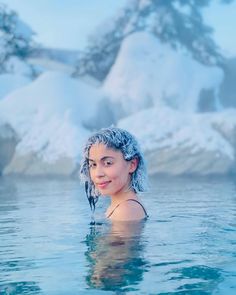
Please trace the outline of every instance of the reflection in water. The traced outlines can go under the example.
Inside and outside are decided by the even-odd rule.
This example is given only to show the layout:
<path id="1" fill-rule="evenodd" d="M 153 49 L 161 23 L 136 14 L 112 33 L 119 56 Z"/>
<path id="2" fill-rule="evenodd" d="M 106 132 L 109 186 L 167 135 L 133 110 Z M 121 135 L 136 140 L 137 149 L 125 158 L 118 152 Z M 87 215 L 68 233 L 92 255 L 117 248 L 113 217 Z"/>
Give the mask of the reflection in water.
<path id="1" fill-rule="evenodd" d="M 104 290 L 121 290 L 125 291 L 132 290 L 138 290 L 133 287 L 143 280 L 143 272 L 147 270 L 148 266 L 147 261 L 143 258 L 144 244 L 142 240 L 142 233 L 144 226 L 144 222 L 115 222 L 111 225 L 103 225 L 99 227 L 95 226 L 91 228 L 90 234 L 86 238 L 86 242 L 88 249 L 85 254 L 89 263 L 89 271 L 86 280 L 89 287 Z"/>
<path id="2" fill-rule="evenodd" d="M 0 294 L 3 295 L 20 295 L 25 294 L 30 295 L 30 294 L 34 295 L 41 294 L 41 291 L 39 287 L 35 282 L 29 281 L 23 281 L 21 282 L 17 282 L 0 285 Z"/>
<path id="3" fill-rule="evenodd" d="M 18 237 L 23 232 L 19 225 L 19 217 L 20 207 L 18 204 L 18 192 L 14 182 L 9 179 L 2 179 L 1 177 L 0 182 L 0 237 L 1 241 L 0 262 L 0 295 L 23 295 L 21 294 L 33 295 L 42 294 L 41 290 L 37 282 L 32 280 L 28 281 L 17 281 L 11 282 L 7 280 L 8 276 L 16 277 L 15 273 L 19 275 L 20 271 L 27 271 L 28 269 L 32 269 L 35 265 L 34 261 L 28 258 L 23 257 L 19 257 L 18 252 L 20 248 L 20 245 Z"/>
<path id="4" fill-rule="evenodd" d="M 182 294 L 179 292 L 183 292 L 183 294 L 196 294 L 209 295 L 213 294 L 214 290 L 216 290 L 218 285 L 222 280 L 222 276 L 219 269 L 211 267 L 204 265 L 194 265 L 196 266 L 182 267 L 176 268 L 171 271 L 172 276 L 171 279 L 173 280 L 180 281 L 181 285 L 176 288 L 176 291 L 172 292 L 168 292 L 169 295 L 174 294 Z M 160 295 L 165 295 L 161 293 L 160 293 Z"/>

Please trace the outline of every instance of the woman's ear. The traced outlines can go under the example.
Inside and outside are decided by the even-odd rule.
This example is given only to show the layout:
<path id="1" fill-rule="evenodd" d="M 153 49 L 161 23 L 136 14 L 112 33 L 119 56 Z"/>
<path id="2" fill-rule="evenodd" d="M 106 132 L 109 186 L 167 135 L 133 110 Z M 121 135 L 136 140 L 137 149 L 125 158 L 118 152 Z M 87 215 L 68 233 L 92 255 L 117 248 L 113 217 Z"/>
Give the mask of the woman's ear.
<path id="1" fill-rule="evenodd" d="M 130 171 L 128 172 L 132 173 L 137 169 L 139 160 L 137 159 L 139 158 L 132 158 L 134 159 L 130 160 Z"/>

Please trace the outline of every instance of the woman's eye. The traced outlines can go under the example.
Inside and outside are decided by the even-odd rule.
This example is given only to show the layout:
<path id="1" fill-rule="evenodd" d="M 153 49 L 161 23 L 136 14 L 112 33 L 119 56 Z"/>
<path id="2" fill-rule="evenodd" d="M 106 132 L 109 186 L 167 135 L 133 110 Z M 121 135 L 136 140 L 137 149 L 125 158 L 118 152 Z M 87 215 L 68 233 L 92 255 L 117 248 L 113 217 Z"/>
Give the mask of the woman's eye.
<path id="1" fill-rule="evenodd" d="M 109 166 L 113 164 L 112 161 L 106 161 L 104 162 L 105 166 Z"/>
<path id="2" fill-rule="evenodd" d="M 95 168 L 96 167 L 96 163 L 89 163 L 89 168 Z"/>

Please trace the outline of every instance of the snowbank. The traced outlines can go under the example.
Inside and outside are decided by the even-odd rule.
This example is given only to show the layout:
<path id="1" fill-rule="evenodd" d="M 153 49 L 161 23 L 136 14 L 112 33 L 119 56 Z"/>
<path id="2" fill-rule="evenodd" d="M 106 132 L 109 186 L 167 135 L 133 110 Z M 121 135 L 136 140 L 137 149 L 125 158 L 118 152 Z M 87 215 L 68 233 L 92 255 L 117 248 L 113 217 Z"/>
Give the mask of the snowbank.
<path id="1" fill-rule="evenodd" d="M 227 174 L 235 172 L 236 130 L 236 109 L 211 113 L 197 113 L 202 90 L 212 90 L 215 94 L 214 103 L 215 109 L 219 109 L 217 98 L 217 93 L 223 74 L 218 68 L 206 67 L 196 62 L 186 53 L 180 51 L 176 52 L 167 45 L 161 43 L 149 33 L 137 33 L 130 36 L 123 42 L 119 55 L 105 82 L 101 87 L 93 87 L 62 72 L 45 72 L 30 84 L 28 78 L 14 76 L 16 80 L 11 79 L 10 75 L 0 76 L 0 85 L 4 85 L 0 93 L 5 98 L 0 101 L 0 117 L 2 121 L 0 131 L 0 141 L 1 149 L 4 153 L 0 155 L 0 171 L 4 168 L 3 173 L 8 174 L 41 175 L 72 175 L 76 173 L 83 143 L 92 130 L 116 123 L 117 117 L 124 117 L 118 122 L 118 126 L 126 129 L 137 136 L 146 155 L 149 166 L 149 173 L 161 173 L 178 175 L 183 174 L 207 175 L 212 174 Z M 6 139 L 4 134 L 7 129 L 12 135 Z M 4 95 L 14 87 L 14 92 Z M 8 160 L 3 162 L 5 153 Z M 24 68 L 19 67 L 17 71 Z"/>
<path id="2" fill-rule="evenodd" d="M 166 105 L 181 111 L 195 112 L 198 110 L 199 98 L 202 90 L 213 90 L 215 102 L 214 100 L 215 109 L 219 108 L 217 96 L 219 86 L 223 78 L 223 74 L 222 70 L 216 67 L 207 67 L 193 60 L 191 56 L 185 52 L 179 50 L 177 51 L 171 48 L 168 44 L 164 44 L 151 34 L 146 32 L 140 32 L 128 36 L 123 42 L 118 56 L 103 85 L 103 89 L 106 94 L 120 109 L 121 114 L 130 114 L 148 107 L 162 105 Z"/>
<path id="3" fill-rule="evenodd" d="M 11 160 L 14 154 L 18 139 L 16 134 L 12 128 L 7 124 L 3 122 L 0 119 L 0 175 L 1 175 L 4 168 Z"/>
<path id="4" fill-rule="evenodd" d="M 178 111 L 175 111 L 167 107 L 153 108 L 142 111 L 119 121 L 119 127 L 126 129 L 136 135 L 146 155 L 149 166 L 149 173 L 158 173 L 179 175 L 180 174 L 195 174 L 199 175 L 222 174 L 226 174 L 235 172 L 236 131 L 236 110 L 230 110 L 218 113 L 192 114 L 184 114 Z"/>
<path id="5" fill-rule="evenodd" d="M 158 39 L 148 32 L 140 32 L 128 36 L 122 44 L 118 57 L 104 83 L 102 88 L 113 105 L 116 118 L 123 118 L 117 123 L 120 127 L 128 130 L 137 136 L 146 155 L 149 165 L 149 173 L 179 174 L 195 174 L 199 175 L 214 174 L 226 174 L 235 172 L 236 130 L 236 110 L 228 111 L 222 111 L 218 98 L 218 91 L 223 78 L 223 71 L 216 67 L 207 67 L 197 62 L 186 52 L 179 50 L 174 50 L 170 45 L 161 43 Z M 213 104 L 213 109 L 220 112 L 202 113 L 197 113 L 202 103 L 206 105 Z M 214 101 L 208 102 L 211 98 Z"/>
<path id="6" fill-rule="evenodd" d="M 76 160 L 81 151 L 81 146 L 85 138 L 88 136 L 89 132 L 85 127 L 87 122 L 95 115 L 97 104 L 100 98 L 98 93 L 87 85 L 77 80 L 71 78 L 65 74 L 53 72 L 49 72 L 42 75 L 29 85 L 15 91 L 0 102 L 0 116 L 13 127 L 20 140 L 16 148 L 16 152 L 11 163 L 6 169 L 6 173 L 41 174 L 49 174 L 53 173 L 68 174 L 72 173 L 75 168 Z"/>

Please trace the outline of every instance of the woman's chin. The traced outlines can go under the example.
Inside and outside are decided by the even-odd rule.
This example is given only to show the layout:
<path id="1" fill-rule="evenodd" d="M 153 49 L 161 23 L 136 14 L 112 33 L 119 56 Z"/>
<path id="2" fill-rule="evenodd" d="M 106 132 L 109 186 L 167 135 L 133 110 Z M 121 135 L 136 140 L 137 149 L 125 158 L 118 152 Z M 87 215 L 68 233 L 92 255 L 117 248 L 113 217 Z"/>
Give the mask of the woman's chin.
<path id="1" fill-rule="evenodd" d="M 109 195 L 110 194 L 100 191 L 99 190 L 100 196 L 101 197 L 108 197 Z"/>

